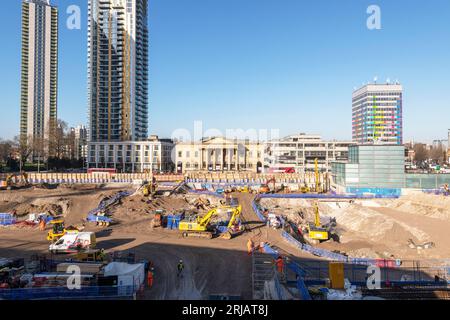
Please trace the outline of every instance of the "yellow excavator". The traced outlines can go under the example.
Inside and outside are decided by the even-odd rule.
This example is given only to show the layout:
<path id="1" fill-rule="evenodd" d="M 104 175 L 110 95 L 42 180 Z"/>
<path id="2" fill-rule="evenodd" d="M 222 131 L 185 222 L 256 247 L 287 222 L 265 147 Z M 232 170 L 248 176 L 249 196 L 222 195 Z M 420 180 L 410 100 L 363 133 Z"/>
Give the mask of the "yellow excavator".
<path id="1" fill-rule="evenodd" d="M 230 220 L 227 226 L 228 231 L 224 233 L 220 236 L 225 239 L 231 239 L 233 235 L 233 231 L 231 230 L 236 220 L 240 215 L 242 211 L 242 207 L 240 206 L 223 206 L 216 208 L 210 210 L 207 214 L 202 217 L 198 216 L 193 219 L 186 219 L 180 222 L 179 229 L 182 233 L 183 237 L 199 237 L 211 239 L 216 232 L 216 228 L 211 225 L 210 222 L 213 216 L 224 210 L 231 211 L 232 215 Z"/>
<path id="2" fill-rule="evenodd" d="M 2 182 L 1 187 L 3 189 L 11 190 L 12 188 L 16 188 L 25 187 L 29 186 L 28 175 L 26 172 L 20 172 L 22 173 L 17 173 L 9 174 L 4 182 Z"/>
<path id="3" fill-rule="evenodd" d="M 150 182 L 142 187 L 142 192 L 143 196 L 147 197 L 151 196 L 156 192 L 157 186 L 156 182 Z"/>
<path id="4" fill-rule="evenodd" d="M 58 240 L 63 236 L 64 236 L 67 231 L 65 228 L 65 224 L 63 220 L 55 219 L 57 220 L 51 220 L 50 223 L 52 225 L 52 229 L 48 232 L 47 236 L 47 240 L 53 242 L 57 241 Z"/>
<path id="5" fill-rule="evenodd" d="M 80 229 L 76 227 L 72 226 L 70 226 L 66 228 L 64 220 L 60 219 L 55 219 L 48 222 L 52 225 L 52 229 L 47 233 L 47 240 L 53 242 L 57 241 L 58 240 L 65 235 L 68 231 L 73 233 L 75 232 L 76 233 L 80 231 Z"/>
<path id="6" fill-rule="evenodd" d="M 329 229 L 325 227 L 321 224 L 319 210 L 318 204 L 316 201 L 314 204 L 315 215 L 313 225 L 311 222 L 308 226 L 308 236 L 311 241 L 312 242 L 316 244 L 322 241 L 326 241 L 330 239 Z"/>

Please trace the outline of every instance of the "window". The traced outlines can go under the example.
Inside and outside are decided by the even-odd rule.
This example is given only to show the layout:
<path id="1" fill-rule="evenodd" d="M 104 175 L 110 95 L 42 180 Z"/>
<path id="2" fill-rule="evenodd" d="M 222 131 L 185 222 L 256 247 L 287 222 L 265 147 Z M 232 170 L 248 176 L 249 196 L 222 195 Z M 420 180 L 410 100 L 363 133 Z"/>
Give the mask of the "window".
<path id="1" fill-rule="evenodd" d="M 182 158 L 182 153 L 180 150 L 178 153 L 178 157 L 181 158 Z"/>

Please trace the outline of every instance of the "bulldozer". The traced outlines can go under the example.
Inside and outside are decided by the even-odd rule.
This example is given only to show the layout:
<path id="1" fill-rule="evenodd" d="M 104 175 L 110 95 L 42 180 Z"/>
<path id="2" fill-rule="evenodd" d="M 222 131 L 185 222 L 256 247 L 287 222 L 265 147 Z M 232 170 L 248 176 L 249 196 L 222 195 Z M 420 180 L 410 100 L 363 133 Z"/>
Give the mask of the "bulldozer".
<path id="1" fill-rule="evenodd" d="M 232 229 L 236 220 L 240 215 L 242 211 L 242 206 L 223 206 L 216 208 L 211 209 L 207 214 L 202 217 L 198 216 L 193 219 L 192 218 L 188 218 L 180 222 L 179 226 L 179 230 L 182 231 L 182 237 L 200 237 L 205 238 L 212 239 L 217 232 L 217 228 L 210 224 L 212 217 L 216 215 L 220 210 L 229 210 L 232 212 L 232 216 L 227 226 L 227 231 L 221 235 L 221 238 L 227 239 L 231 239 L 234 233 Z"/>

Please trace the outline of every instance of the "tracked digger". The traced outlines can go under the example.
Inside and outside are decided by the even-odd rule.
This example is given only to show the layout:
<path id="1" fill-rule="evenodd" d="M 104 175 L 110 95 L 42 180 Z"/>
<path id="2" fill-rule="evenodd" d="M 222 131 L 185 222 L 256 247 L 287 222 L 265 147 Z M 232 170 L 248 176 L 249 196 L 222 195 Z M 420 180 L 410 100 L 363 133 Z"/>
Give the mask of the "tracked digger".
<path id="1" fill-rule="evenodd" d="M 212 218 L 216 215 L 223 210 L 231 211 L 232 215 L 227 227 L 227 231 L 221 234 L 220 238 L 227 239 L 231 239 L 235 233 L 232 229 L 237 219 L 240 215 L 242 211 L 242 207 L 240 206 L 223 206 L 216 208 L 214 208 L 209 211 L 203 216 L 197 216 L 193 218 L 188 218 L 180 222 L 179 229 L 182 233 L 183 237 L 198 237 L 212 239 L 217 232 L 217 228 L 210 223 Z"/>

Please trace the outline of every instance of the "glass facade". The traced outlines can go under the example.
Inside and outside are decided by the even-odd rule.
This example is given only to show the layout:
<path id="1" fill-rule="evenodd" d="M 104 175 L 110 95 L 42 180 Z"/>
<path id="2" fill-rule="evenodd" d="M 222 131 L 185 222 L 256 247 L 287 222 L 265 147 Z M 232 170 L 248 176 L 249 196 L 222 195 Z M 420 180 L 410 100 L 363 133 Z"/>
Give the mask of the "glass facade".
<path id="1" fill-rule="evenodd" d="M 345 187 L 368 188 L 402 188 L 405 184 L 404 147 L 391 145 L 362 145 L 358 146 L 349 146 L 349 161 L 333 163 L 332 168 L 332 174 L 334 183 Z"/>

